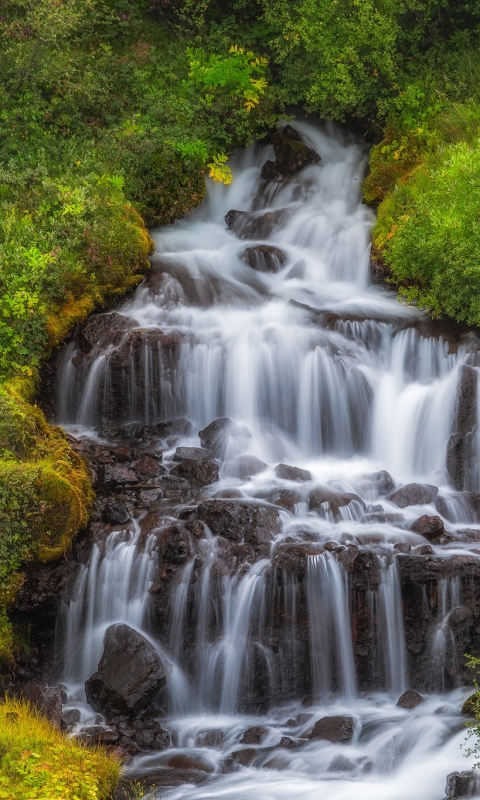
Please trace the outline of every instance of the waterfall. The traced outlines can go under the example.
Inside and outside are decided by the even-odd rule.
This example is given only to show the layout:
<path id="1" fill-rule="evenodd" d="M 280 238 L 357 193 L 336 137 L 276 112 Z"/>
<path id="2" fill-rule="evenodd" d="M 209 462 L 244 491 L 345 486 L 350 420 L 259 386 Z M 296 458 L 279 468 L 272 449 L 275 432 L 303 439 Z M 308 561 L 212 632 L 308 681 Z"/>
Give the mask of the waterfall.
<path id="1" fill-rule="evenodd" d="M 207 197 L 198 209 L 169 227 L 152 231 L 155 249 L 145 281 L 115 311 L 91 317 L 58 357 L 57 419 L 94 463 L 98 492 L 89 552 L 66 590 L 57 628 L 63 680 L 71 703 L 82 707 L 82 724 L 102 722 L 85 703 L 84 682 L 98 669 L 106 628 L 121 621 L 146 638 L 168 666 L 168 685 L 147 714 L 163 715 L 177 755 L 204 763 L 201 781 L 164 790 L 169 799 L 304 797 L 438 800 L 446 770 L 460 768 L 458 718 L 463 670 L 455 630 L 468 639 L 480 540 L 480 402 L 477 335 L 458 331 L 454 338 L 446 326 L 399 302 L 390 288 L 369 283 L 370 235 L 375 216 L 362 202 L 361 185 L 369 151 L 354 136 L 296 121 L 298 134 L 322 159 L 290 177 L 265 183 L 260 170 L 273 148 L 254 145 L 230 159 L 234 180 L 228 187 L 207 180 Z M 315 719 L 351 715 L 354 733 L 349 745 L 311 738 Z M 139 778 L 169 775 L 171 751 L 137 755 L 130 770 Z M 425 703 L 408 712 L 395 704 L 409 687 L 425 692 Z M 219 480 L 196 479 L 196 465 L 214 461 Z M 105 508 L 114 501 L 129 522 L 116 524 Z M 218 419 L 219 440 L 198 433 Z M 252 724 L 260 738 L 252 745 L 240 738 Z M 245 743 L 250 761 L 234 762 Z M 139 472 L 141 458 L 154 472 Z"/>

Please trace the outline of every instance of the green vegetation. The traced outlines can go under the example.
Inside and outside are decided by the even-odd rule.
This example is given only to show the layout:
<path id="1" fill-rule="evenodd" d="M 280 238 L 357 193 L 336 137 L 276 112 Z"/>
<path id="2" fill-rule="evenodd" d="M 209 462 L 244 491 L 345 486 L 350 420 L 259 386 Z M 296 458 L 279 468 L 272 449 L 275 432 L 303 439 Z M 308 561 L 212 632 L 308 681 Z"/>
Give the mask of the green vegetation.
<path id="1" fill-rule="evenodd" d="M 16 640 L 8 619 L 8 606 L 23 580 L 22 565 L 29 559 L 58 559 L 87 520 L 92 499 L 87 467 L 71 450 L 62 432 L 48 425 L 34 400 L 40 362 L 93 310 L 108 306 L 140 282 L 152 245 L 146 226 L 169 223 L 197 205 L 203 197 L 205 173 L 226 184 L 232 179 L 226 159 L 234 147 L 265 135 L 292 103 L 322 117 L 352 124 L 375 141 L 364 191 L 366 201 L 379 208 L 374 238 L 375 256 L 383 260 L 407 300 L 472 324 L 480 324 L 480 101 L 478 55 L 480 3 L 474 0 L 231 0 L 3 0 L 0 12 L 0 663 L 12 662 Z M 31 740 L 20 729 L 31 716 L 25 707 L 0 708 L 0 797 L 54 797 L 52 787 L 59 786 L 58 796 L 102 798 L 116 771 L 96 753 L 87 765 L 85 751 L 66 744 L 40 720 L 32 723 Z M 82 786 L 71 795 L 55 776 L 66 773 L 69 761 L 69 792 L 82 775 Z M 46 753 L 48 736 L 57 736 L 59 762 Z"/>
<path id="2" fill-rule="evenodd" d="M 5 800 L 100 800 L 107 800 L 118 779 L 119 763 L 102 749 L 88 750 L 55 729 L 31 707 L 27 703 L 7 698 L 0 706 L 0 799 Z"/>

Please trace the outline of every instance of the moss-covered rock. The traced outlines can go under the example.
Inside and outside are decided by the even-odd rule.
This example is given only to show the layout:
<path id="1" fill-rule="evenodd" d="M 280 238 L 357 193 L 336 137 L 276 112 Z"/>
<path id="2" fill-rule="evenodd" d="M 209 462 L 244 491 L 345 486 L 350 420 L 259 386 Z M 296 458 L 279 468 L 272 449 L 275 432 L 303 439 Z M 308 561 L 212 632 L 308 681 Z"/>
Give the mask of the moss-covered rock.
<path id="1" fill-rule="evenodd" d="M 41 410 L 30 401 L 34 388 L 32 381 L 20 380 L 0 388 L 0 662 L 10 660 L 12 656 L 12 637 L 6 614 L 6 610 L 22 581 L 22 563 L 33 558 L 45 561 L 58 559 L 70 548 L 72 540 L 79 529 L 86 524 L 93 499 L 88 469 L 85 463 L 70 447 L 62 431 L 48 424 Z"/>

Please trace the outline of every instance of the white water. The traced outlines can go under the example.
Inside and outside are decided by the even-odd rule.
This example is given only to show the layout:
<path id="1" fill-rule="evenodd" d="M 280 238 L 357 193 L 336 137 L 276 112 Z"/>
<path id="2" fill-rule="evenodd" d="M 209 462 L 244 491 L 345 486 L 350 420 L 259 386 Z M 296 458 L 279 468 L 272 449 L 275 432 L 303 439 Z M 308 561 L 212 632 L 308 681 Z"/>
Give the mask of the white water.
<path id="1" fill-rule="evenodd" d="M 265 461 L 269 469 L 246 481 L 224 476 L 220 486 L 237 488 L 248 498 L 276 488 L 295 489 L 299 494 L 293 516 L 285 512 L 274 550 L 284 542 L 312 542 L 318 553 L 307 556 L 306 601 L 295 577 L 285 571 L 275 584 L 269 557 L 231 574 L 211 535 L 200 542 L 202 565 L 197 575 L 190 559 L 180 571 L 170 601 L 169 640 L 156 643 L 173 665 L 169 686 L 169 729 L 181 752 L 205 758 L 213 772 L 206 785 L 160 790 L 156 796 L 183 799 L 321 797 L 327 800 L 441 800 L 446 773 L 468 767 L 459 746 L 465 735 L 458 717 L 462 691 L 442 697 L 451 652 L 448 616 L 462 601 L 459 579 L 441 581 L 437 629 L 431 642 L 430 700 L 409 713 L 395 707 L 397 696 L 410 687 L 395 543 L 424 544 L 424 538 L 406 529 L 420 514 L 439 514 L 435 503 L 400 509 L 381 496 L 369 474 L 386 468 L 398 484 L 419 481 L 439 485 L 451 530 L 473 524 L 468 500 L 449 489 L 446 471 L 447 442 L 452 430 L 459 371 L 473 343 L 467 336 L 454 353 L 446 340 L 422 329 L 419 311 L 399 305 L 390 291 L 369 285 L 369 256 L 372 213 L 361 202 L 361 180 L 366 164 L 366 149 L 333 133 L 295 122 L 306 141 L 322 155 L 322 162 L 282 185 L 269 185 L 260 197 L 260 166 L 272 153 L 252 147 L 232 161 L 234 180 L 229 188 L 209 183 L 206 201 L 191 217 L 154 234 L 153 274 L 119 310 L 146 337 L 123 369 L 122 422 L 150 423 L 182 416 L 191 420 L 196 431 L 223 415 L 247 426 L 253 437 L 241 443 L 241 449 Z M 156 640 L 149 623 L 156 537 L 139 544 L 139 526 L 128 533 L 113 532 L 103 544 L 95 544 L 90 563 L 79 575 L 73 601 L 64 609 L 65 677 L 74 698 L 81 696 L 81 683 L 97 668 L 104 628 L 120 619 Z M 341 561 L 320 547 L 329 542 L 375 551 L 380 583 L 369 591 L 372 633 L 382 694 L 360 693 L 352 634 L 353 591 Z M 74 343 L 65 350 L 58 397 L 61 421 L 72 430 L 85 430 L 101 421 L 112 380 L 109 356 L 118 345 L 94 350 L 78 370 L 71 367 Z M 281 734 L 302 738 L 320 716 L 344 712 L 356 717 L 356 734 L 350 746 L 306 741 L 298 748 L 260 752 L 253 766 L 222 775 L 222 760 L 238 747 L 243 730 L 256 722 L 271 731 L 262 746 L 276 747 Z M 287 209 L 281 224 L 267 239 L 287 253 L 287 264 L 277 274 L 254 272 L 241 258 L 243 251 L 259 241 L 241 240 L 225 227 L 224 216 L 229 209 L 251 210 Z M 366 520 L 364 506 L 355 501 L 333 513 L 324 506 L 312 514 L 306 502 L 315 483 L 358 494 L 368 506 L 380 501 L 383 513 L 400 515 L 399 521 Z M 308 650 L 314 719 L 292 729 L 285 722 L 305 710 L 298 704 L 304 694 L 300 603 L 308 607 Z M 267 711 L 261 718 L 244 711 L 260 668 L 264 679 Z M 312 471 L 312 482 L 297 484 L 275 478 L 273 468 L 281 461 Z M 182 334 L 176 364 L 144 331 Z M 173 751 L 137 758 L 133 770 L 147 773 L 167 762 Z M 220 744 L 202 748 L 200 732 L 219 728 L 223 732 Z M 285 619 L 280 640 L 272 643 L 272 613 Z M 434 547 L 445 558 L 464 552 L 464 544 L 454 542 L 447 548 Z M 470 475 L 468 489 L 480 491 L 477 473 Z M 194 436 L 179 443 L 199 445 Z"/>

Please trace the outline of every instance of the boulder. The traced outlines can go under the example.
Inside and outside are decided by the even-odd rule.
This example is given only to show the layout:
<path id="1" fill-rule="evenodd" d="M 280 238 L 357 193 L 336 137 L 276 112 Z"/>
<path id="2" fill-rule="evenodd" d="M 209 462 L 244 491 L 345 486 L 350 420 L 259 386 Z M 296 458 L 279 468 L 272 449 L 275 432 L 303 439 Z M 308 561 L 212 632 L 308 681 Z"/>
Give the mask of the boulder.
<path id="1" fill-rule="evenodd" d="M 81 713 L 79 709 L 75 708 L 71 708 L 63 710 L 62 715 L 62 721 L 63 725 L 67 728 L 76 724 L 80 721 L 81 717 Z"/>
<path id="2" fill-rule="evenodd" d="M 220 536 L 234 542 L 246 542 L 256 546 L 269 544 L 280 529 L 278 510 L 271 506 L 246 501 L 214 499 L 201 503 L 198 507 L 198 516 L 201 521 L 208 525 L 213 534 Z"/>
<path id="3" fill-rule="evenodd" d="M 138 475 L 131 468 L 117 464 L 107 464 L 104 469 L 103 483 L 107 489 L 113 489 L 117 486 L 125 486 L 138 484 L 140 481 Z"/>
<path id="4" fill-rule="evenodd" d="M 218 480 L 219 472 L 219 464 L 215 461 L 211 459 L 193 459 L 182 461 L 171 470 L 170 474 L 175 477 L 181 478 L 188 481 L 192 486 L 206 486 Z"/>
<path id="5" fill-rule="evenodd" d="M 302 494 L 299 490 L 282 488 L 281 487 L 266 490 L 262 490 L 256 493 L 255 497 L 266 500 L 270 503 L 280 506 L 288 510 L 292 511 L 295 505 L 302 502 L 303 498 Z"/>
<path id="6" fill-rule="evenodd" d="M 153 750 L 158 751 L 170 747 L 170 736 L 168 732 L 162 728 L 160 724 L 155 720 L 139 721 L 135 728 L 135 732 L 133 738 L 136 744 L 143 750 Z"/>
<path id="7" fill-rule="evenodd" d="M 276 467 L 275 472 L 276 477 L 280 479 L 285 480 L 304 482 L 310 481 L 312 478 L 310 471 L 305 470 L 281 463 Z"/>
<path id="8" fill-rule="evenodd" d="M 480 700 L 480 696 L 479 692 L 475 692 L 466 699 L 462 706 L 461 713 L 462 715 L 472 717 L 475 715 L 476 707 Z"/>
<path id="9" fill-rule="evenodd" d="M 133 718 L 149 706 L 155 694 L 165 685 L 167 677 L 166 670 L 154 648 L 142 635 L 125 624 L 119 623 L 107 627 L 104 638 L 104 651 L 96 672 L 85 682 L 87 700 L 93 709 L 102 713 L 109 719 Z"/>
<path id="10" fill-rule="evenodd" d="M 440 517 L 436 516 L 423 515 L 413 522 L 411 526 L 411 530 L 427 538 L 430 542 L 437 543 L 445 533 L 445 529 L 443 521 Z"/>
<path id="11" fill-rule="evenodd" d="M 404 486 L 391 493 L 387 497 L 388 500 L 401 508 L 413 505 L 422 505 L 431 503 L 436 497 L 438 493 L 438 488 L 432 485 L 412 483 Z"/>
<path id="12" fill-rule="evenodd" d="M 466 478 L 470 471 L 471 460 L 474 454 L 472 446 L 472 432 L 477 422 L 477 372 L 472 366 L 464 365 L 460 368 L 455 411 L 451 437 L 448 443 L 446 466 L 451 485 L 459 491 L 465 488 Z"/>
<path id="13" fill-rule="evenodd" d="M 282 736 L 277 746 L 280 747 L 289 749 L 295 747 L 297 743 L 291 738 L 287 736 Z"/>
<path id="14" fill-rule="evenodd" d="M 240 744 L 252 744 L 257 745 L 262 743 L 266 737 L 268 733 L 268 729 L 260 726 L 255 726 L 250 728 L 245 731 L 241 740 L 240 739 Z"/>
<path id="15" fill-rule="evenodd" d="M 365 476 L 365 479 L 372 483 L 374 488 L 378 493 L 380 495 L 384 496 L 392 492 L 395 488 L 395 483 L 389 473 L 385 470 L 382 470 Z"/>
<path id="16" fill-rule="evenodd" d="M 120 502 L 114 501 L 106 505 L 102 515 L 105 522 L 115 525 L 121 525 L 127 523 L 131 518 L 126 506 Z"/>
<path id="17" fill-rule="evenodd" d="M 268 465 L 253 455 L 241 455 L 224 463 L 223 474 L 226 477 L 234 477 L 243 480 L 260 473 L 269 468 Z"/>
<path id="18" fill-rule="evenodd" d="M 227 770 L 232 769 L 238 769 L 239 766 L 249 766 L 252 762 L 257 754 L 257 750 L 253 748 L 243 748 L 232 752 L 225 762 L 225 767 Z"/>
<path id="19" fill-rule="evenodd" d="M 338 515 L 339 508 L 349 505 L 352 501 L 356 501 L 365 509 L 365 505 L 363 501 L 358 495 L 350 493 L 339 493 L 327 486 L 318 486 L 311 493 L 308 500 L 310 510 L 320 509 L 323 504 L 327 504 L 327 510 Z"/>
<path id="20" fill-rule="evenodd" d="M 241 239 L 258 239 L 263 240 L 269 238 L 271 234 L 278 230 L 287 217 L 288 213 L 288 209 L 278 209 L 260 214 L 256 213 L 241 211 L 232 209 L 226 214 L 225 219 L 228 228 L 233 232 Z"/>
<path id="21" fill-rule="evenodd" d="M 414 690 L 406 690 L 401 696 L 397 702 L 397 707 L 409 710 L 413 709 L 425 701 L 421 694 Z"/>
<path id="22" fill-rule="evenodd" d="M 185 446 L 181 447 L 177 447 L 173 457 L 173 460 L 178 462 L 182 461 L 191 460 L 200 460 L 209 459 L 211 456 L 210 452 L 207 449 L 195 447 L 188 447 Z"/>
<path id="23" fill-rule="evenodd" d="M 281 130 L 276 132 L 272 137 L 272 142 L 275 154 L 275 162 L 268 161 L 262 168 L 261 177 L 265 180 L 271 180 L 276 177 L 286 177 L 297 173 L 305 167 L 309 165 L 318 163 L 320 160 L 320 155 L 313 149 L 302 143 L 298 134 L 289 124 Z"/>
<path id="24" fill-rule="evenodd" d="M 333 743 L 349 743 L 353 737 L 354 729 L 354 719 L 349 716 L 331 716 L 322 718 L 315 723 L 313 730 L 310 736 L 311 739 L 322 739 L 327 740 Z"/>
<path id="25" fill-rule="evenodd" d="M 246 248 L 241 255 L 242 260 L 253 269 L 260 272 L 279 272 L 285 265 L 287 260 L 287 256 L 285 252 L 279 248 L 272 245 L 266 245 L 264 244 Z"/>
<path id="26" fill-rule="evenodd" d="M 448 775 L 446 781 L 445 792 L 448 798 L 466 797 L 471 796 L 475 793 L 476 785 L 476 777 L 473 770 L 468 770 L 470 771 L 453 772 Z"/>
<path id="27" fill-rule="evenodd" d="M 35 706 L 42 716 L 46 717 L 53 726 L 59 730 L 62 726 L 62 704 L 66 696 L 63 690 L 57 687 L 47 687 L 40 684 L 33 683 L 23 686 L 21 693 L 23 697 Z"/>
<path id="28" fill-rule="evenodd" d="M 198 433 L 202 446 L 213 453 L 217 457 L 223 458 L 226 456 L 236 455 L 244 449 L 252 437 L 248 429 L 244 426 L 238 425 L 228 418 L 220 418 L 212 422 L 205 428 Z M 234 453 L 229 452 L 233 449 Z"/>
<path id="29" fill-rule="evenodd" d="M 144 453 L 135 463 L 135 471 L 138 472 L 143 479 L 153 478 L 160 473 L 164 472 L 164 468 L 160 465 L 158 463 L 156 459 Z"/>
<path id="30" fill-rule="evenodd" d="M 104 347 L 113 344 L 118 344 L 121 340 L 124 333 L 128 330 L 135 326 L 136 323 L 131 319 L 114 311 L 107 313 L 94 315 L 89 318 L 80 330 L 78 337 L 78 343 L 82 352 L 86 354 L 97 348 L 101 345 Z"/>

